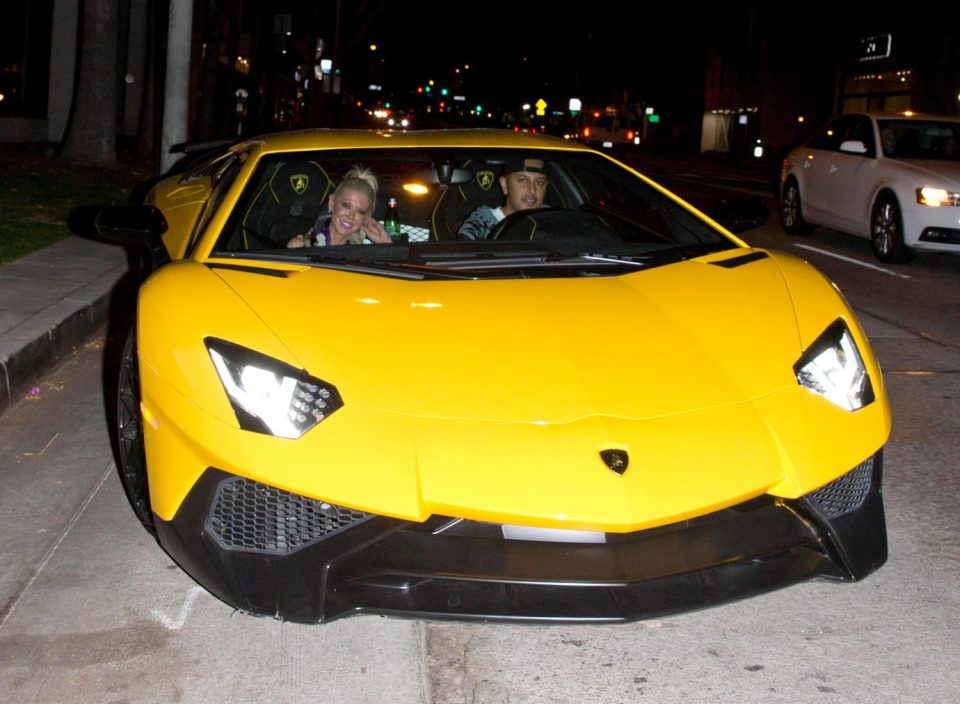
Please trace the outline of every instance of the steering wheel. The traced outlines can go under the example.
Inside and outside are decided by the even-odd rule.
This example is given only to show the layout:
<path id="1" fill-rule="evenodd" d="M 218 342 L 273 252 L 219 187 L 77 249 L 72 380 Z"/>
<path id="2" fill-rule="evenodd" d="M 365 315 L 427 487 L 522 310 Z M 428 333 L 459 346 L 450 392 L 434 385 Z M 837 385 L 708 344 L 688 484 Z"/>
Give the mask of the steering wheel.
<path id="1" fill-rule="evenodd" d="M 518 224 L 526 218 L 534 216 L 545 211 L 552 211 L 556 213 L 557 209 L 545 207 L 522 210 L 512 213 L 499 222 L 492 228 L 487 237 L 488 240 L 503 239 L 519 239 L 515 237 L 511 238 L 507 233 L 511 230 L 517 228 Z M 525 239 L 532 239 L 532 231 L 531 236 Z"/>

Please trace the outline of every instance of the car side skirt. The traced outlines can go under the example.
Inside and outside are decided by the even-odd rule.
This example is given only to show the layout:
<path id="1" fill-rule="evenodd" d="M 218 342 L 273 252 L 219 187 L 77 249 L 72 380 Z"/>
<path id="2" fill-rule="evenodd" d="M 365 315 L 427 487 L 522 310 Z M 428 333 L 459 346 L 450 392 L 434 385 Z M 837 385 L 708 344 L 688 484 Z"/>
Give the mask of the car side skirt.
<path id="1" fill-rule="evenodd" d="M 226 543 L 211 528 L 210 517 L 221 486 L 238 478 L 216 469 L 207 470 L 171 522 L 156 519 L 158 539 L 170 555 L 205 588 L 241 612 L 315 624 L 358 613 L 460 620 L 542 622 L 628 622 L 712 606 L 817 578 L 846 581 L 860 580 L 886 562 L 887 542 L 881 487 L 882 450 L 831 484 L 794 501 L 767 495 L 693 520 L 628 534 L 606 534 L 603 544 L 504 539 L 499 525 L 435 516 L 421 524 L 368 514 L 305 544 L 271 542 L 269 547 Z"/>

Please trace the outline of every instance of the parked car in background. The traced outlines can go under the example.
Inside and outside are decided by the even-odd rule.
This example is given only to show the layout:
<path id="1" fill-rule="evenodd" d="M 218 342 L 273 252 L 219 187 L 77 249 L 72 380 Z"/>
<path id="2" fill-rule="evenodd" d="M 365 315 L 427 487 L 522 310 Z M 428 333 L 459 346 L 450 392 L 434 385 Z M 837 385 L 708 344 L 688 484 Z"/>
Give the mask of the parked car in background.
<path id="1" fill-rule="evenodd" d="M 484 620 L 614 622 L 707 606 L 812 579 L 860 580 L 884 563 L 888 554 L 881 486 L 883 449 L 892 423 L 882 375 L 854 313 L 826 277 L 796 256 L 753 248 L 625 164 L 570 140 L 505 130 L 365 131 L 316 130 L 261 136 L 220 150 L 155 185 L 142 206 L 95 208 L 72 221 L 78 230 L 150 248 L 157 265 L 137 297 L 137 319 L 122 359 L 116 420 L 121 477 L 136 515 L 174 560 L 211 592 L 243 612 L 319 623 L 359 612 Z M 542 164 L 547 207 L 514 211 L 481 239 L 461 239 L 458 227 L 473 208 L 500 204 L 507 163 Z M 394 200 L 401 229 L 395 241 L 374 244 L 299 236 L 385 218 Z M 374 204 L 345 208 L 368 196 L 351 186 L 339 197 L 338 185 L 358 164 L 373 170 L 379 184 Z"/>
<path id="2" fill-rule="evenodd" d="M 782 163 L 779 213 L 784 230 L 793 235 L 808 235 L 814 226 L 822 226 L 870 239 L 875 256 L 883 262 L 906 262 L 914 250 L 960 253 L 960 117 L 912 114 L 865 113 L 840 115 L 803 145 L 791 151 Z"/>

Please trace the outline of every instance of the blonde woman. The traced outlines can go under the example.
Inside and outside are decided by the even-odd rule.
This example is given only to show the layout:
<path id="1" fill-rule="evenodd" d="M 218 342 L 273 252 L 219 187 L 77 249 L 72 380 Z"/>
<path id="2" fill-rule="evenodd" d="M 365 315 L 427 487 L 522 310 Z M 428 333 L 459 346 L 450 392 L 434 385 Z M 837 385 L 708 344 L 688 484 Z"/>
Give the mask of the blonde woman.
<path id="1" fill-rule="evenodd" d="M 287 247 L 321 246 L 351 244 L 362 244 L 367 239 L 375 243 L 391 243 L 391 238 L 384 228 L 372 215 L 375 206 L 378 181 L 370 169 L 360 166 L 354 166 L 345 176 L 329 199 L 328 206 L 330 214 L 319 217 L 307 234 L 295 236 L 287 243 Z"/>

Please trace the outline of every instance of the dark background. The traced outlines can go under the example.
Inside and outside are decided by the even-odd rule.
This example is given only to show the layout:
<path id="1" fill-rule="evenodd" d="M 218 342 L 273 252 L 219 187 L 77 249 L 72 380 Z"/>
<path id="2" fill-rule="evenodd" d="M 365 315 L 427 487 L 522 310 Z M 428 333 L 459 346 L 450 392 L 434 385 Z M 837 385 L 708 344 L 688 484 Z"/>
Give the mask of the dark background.
<path id="1" fill-rule="evenodd" d="M 768 158 L 783 151 L 826 119 L 846 109 L 906 109 L 957 114 L 960 89 L 960 43 L 954 39 L 955 13 L 943 4 L 922 2 L 883 8 L 871 3 L 763 3 L 759 2 L 635 3 L 464 2 L 365 0 L 193 0 L 189 141 L 225 139 L 290 128 L 374 125 L 371 112 L 378 108 L 411 118 L 415 127 L 477 126 L 516 127 L 563 133 L 577 122 L 568 109 L 570 98 L 580 98 L 585 110 L 607 111 L 643 122 L 644 147 L 699 152 L 715 150 L 743 159 L 754 142 L 766 144 Z M 80 6 L 109 5 L 117 11 L 116 71 L 96 78 L 117 83 L 119 138 L 146 155 L 155 154 L 162 107 L 169 0 L 85 0 Z M 54 7 L 65 0 L 33 0 L 5 8 L 0 28 L 0 118 L 49 118 L 50 53 L 67 32 L 79 33 L 79 26 L 50 31 Z M 861 57 L 864 38 L 879 35 L 893 36 L 890 56 L 867 62 Z M 701 138 L 716 113 L 733 116 L 716 129 L 728 131 L 716 145 Z M 320 58 L 333 60 L 333 71 L 321 79 L 315 72 Z M 543 117 L 521 107 L 539 100 L 548 105 Z M 146 21 L 138 22 L 136 8 L 146 8 Z"/>

